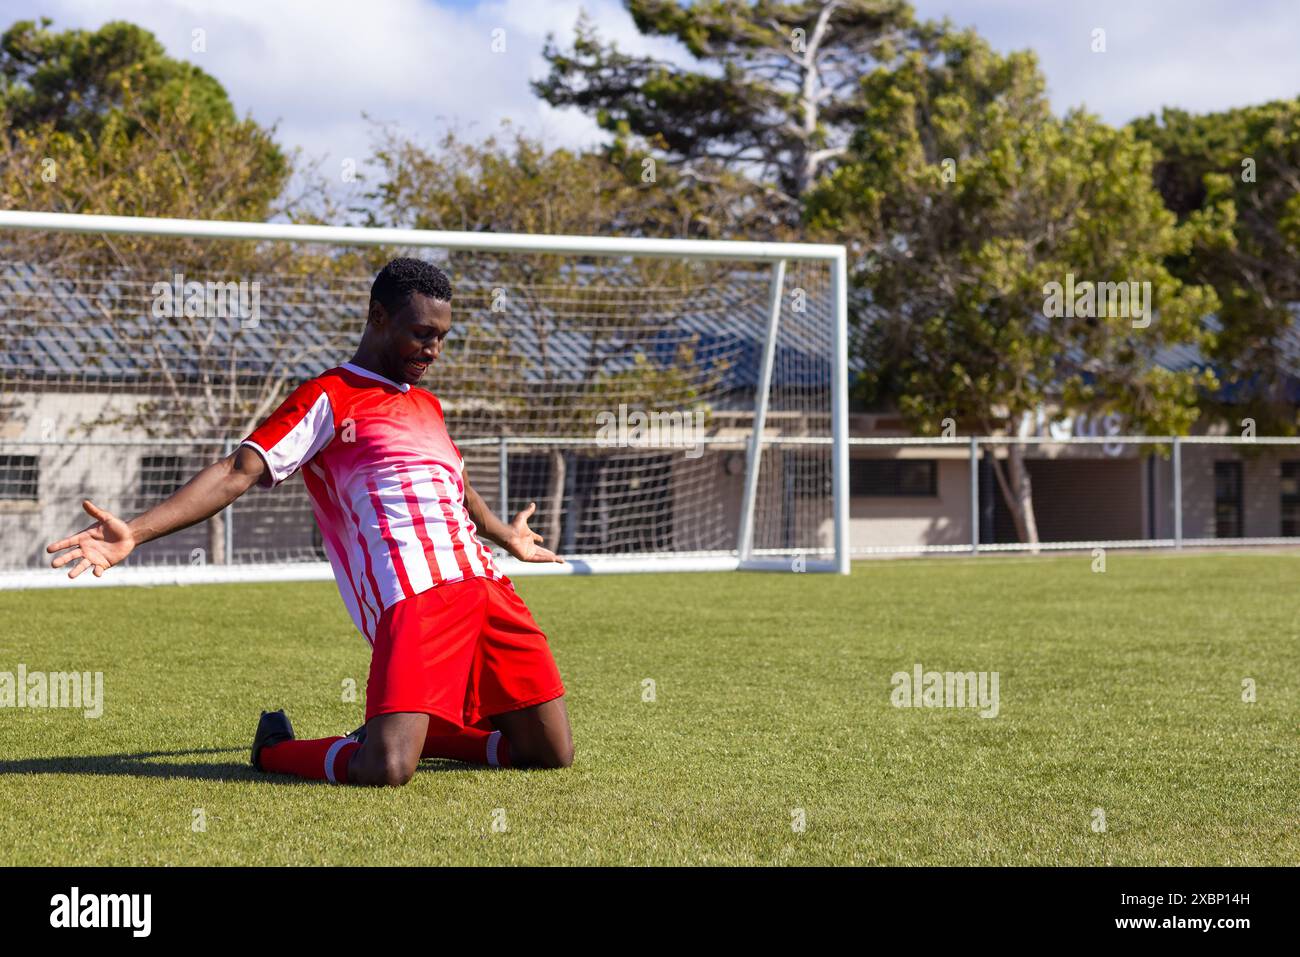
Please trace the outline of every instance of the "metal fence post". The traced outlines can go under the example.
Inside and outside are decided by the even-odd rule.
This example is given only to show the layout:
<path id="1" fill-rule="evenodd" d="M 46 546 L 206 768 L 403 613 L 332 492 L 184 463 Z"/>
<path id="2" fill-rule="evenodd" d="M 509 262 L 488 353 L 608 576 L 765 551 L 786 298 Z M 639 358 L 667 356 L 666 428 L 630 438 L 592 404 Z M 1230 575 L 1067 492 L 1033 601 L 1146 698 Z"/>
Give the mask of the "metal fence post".
<path id="1" fill-rule="evenodd" d="M 225 529 L 223 555 L 223 564 L 227 566 L 233 565 L 233 539 L 234 535 L 233 512 L 234 506 L 233 502 L 224 509 L 223 521 Z M 224 445 L 224 455 L 228 457 L 233 453 L 235 446 L 233 440 L 227 439 Z"/>
<path id="2" fill-rule="evenodd" d="M 508 497 L 508 441 L 506 436 L 502 435 L 499 439 L 498 449 L 499 457 L 499 513 L 503 522 L 509 523 L 511 518 L 509 514 Z"/>
<path id="3" fill-rule="evenodd" d="M 1178 435 L 1172 438 L 1172 458 L 1174 526 L 1175 549 L 1181 549 L 1183 545 L 1183 530 L 1181 466 L 1181 439 Z"/>
<path id="4" fill-rule="evenodd" d="M 970 498 L 971 542 L 971 551 L 973 555 L 977 555 L 979 551 L 980 533 L 979 510 L 980 506 L 979 497 L 979 438 L 973 435 L 970 439 L 970 476 L 969 480 Z"/>

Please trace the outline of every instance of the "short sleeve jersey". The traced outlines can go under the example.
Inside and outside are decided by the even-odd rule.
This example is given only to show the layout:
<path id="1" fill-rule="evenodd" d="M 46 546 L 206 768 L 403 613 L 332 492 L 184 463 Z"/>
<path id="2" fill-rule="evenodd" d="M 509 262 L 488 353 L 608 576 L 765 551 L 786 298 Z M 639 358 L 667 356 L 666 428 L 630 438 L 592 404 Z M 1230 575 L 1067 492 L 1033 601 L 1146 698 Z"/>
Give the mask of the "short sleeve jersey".
<path id="1" fill-rule="evenodd" d="M 464 460 L 448 434 L 439 400 L 430 392 L 393 381 L 349 362 L 299 385 L 270 416 L 241 443 L 260 453 L 268 468 L 261 484 L 274 487 L 301 470 L 340 593 L 359 631 L 373 645 L 379 615 L 392 604 L 439 585 L 474 577 L 503 578 L 478 536 L 465 506 Z"/>

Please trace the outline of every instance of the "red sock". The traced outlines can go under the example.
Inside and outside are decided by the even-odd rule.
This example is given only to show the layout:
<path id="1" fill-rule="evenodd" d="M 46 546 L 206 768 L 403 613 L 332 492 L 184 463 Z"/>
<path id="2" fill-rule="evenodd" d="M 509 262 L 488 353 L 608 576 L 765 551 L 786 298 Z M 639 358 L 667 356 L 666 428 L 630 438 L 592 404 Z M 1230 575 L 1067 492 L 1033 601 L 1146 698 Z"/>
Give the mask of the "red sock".
<path id="1" fill-rule="evenodd" d="M 510 768 L 510 756 L 508 740 L 498 731 L 489 732 L 468 727 L 456 734 L 428 734 L 420 757 L 425 758 L 441 757 L 471 763 Z"/>
<path id="2" fill-rule="evenodd" d="M 263 748 L 259 756 L 262 769 L 268 772 L 288 774 L 310 779 L 329 780 L 335 783 L 348 783 L 348 764 L 359 743 L 344 737 L 331 737 L 322 739 L 290 740 Z"/>

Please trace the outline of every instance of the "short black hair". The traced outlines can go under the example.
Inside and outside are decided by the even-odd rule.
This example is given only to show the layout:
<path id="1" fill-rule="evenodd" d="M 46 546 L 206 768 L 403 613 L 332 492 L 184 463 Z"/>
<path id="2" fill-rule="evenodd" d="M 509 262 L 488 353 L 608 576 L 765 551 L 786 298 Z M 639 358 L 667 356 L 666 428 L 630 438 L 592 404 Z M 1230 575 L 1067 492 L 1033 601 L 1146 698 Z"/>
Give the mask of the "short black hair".
<path id="1" fill-rule="evenodd" d="M 448 303 L 453 299 L 450 281 L 443 271 L 430 263 L 412 258 L 400 257 L 390 260 L 378 273 L 372 285 L 370 296 L 371 300 L 380 302 L 390 315 L 401 309 L 407 302 L 412 294 L 417 292 Z"/>

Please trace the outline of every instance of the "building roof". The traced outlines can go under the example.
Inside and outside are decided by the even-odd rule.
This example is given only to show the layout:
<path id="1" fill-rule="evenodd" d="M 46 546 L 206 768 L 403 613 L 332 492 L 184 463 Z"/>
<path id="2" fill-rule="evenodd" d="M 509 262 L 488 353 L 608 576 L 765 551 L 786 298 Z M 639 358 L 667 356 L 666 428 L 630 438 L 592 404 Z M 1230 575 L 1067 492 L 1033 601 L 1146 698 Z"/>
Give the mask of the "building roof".
<path id="1" fill-rule="evenodd" d="M 231 318 L 194 324 L 152 317 L 154 275 L 144 278 L 121 271 L 78 272 L 73 266 L 53 271 L 22 261 L 0 261 L 0 382 L 11 389 L 46 384 L 94 388 L 151 386 L 167 372 L 181 383 L 226 382 L 231 373 L 242 380 L 262 380 L 282 371 L 290 382 L 307 379 L 347 358 L 355 347 L 368 299 L 370 278 L 336 279 L 276 275 L 258 278 L 256 325 Z M 567 269 L 564 285 L 494 303 L 491 278 L 456 280 L 457 324 L 451 339 L 460 339 L 465 373 L 474 376 L 476 359 L 499 372 L 502 362 L 524 387 L 579 390 L 594 375 L 615 376 L 646 360 L 665 370 L 674 367 L 681 349 L 690 350 L 692 370 L 706 386 L 716 407 L 747 406 L 759 377 L 768 318 L 769 271 L 740 264 L 725 284 L 694 288 L 643 288 L 633 274 L 580 262 Z M 830 385 L 833 324 L 828 282 L 811 265 L 793 264 L 787 276 L 773 370 L 774 395 L 809 395 Z M 1289 401 L 1300 404 L 1300 310 L 1280 345 Z M 1171 371 L 1214 366 L 1194 345 L 1175 345 L 1157 350 L 1152 361 Z M 1249 390 L 1249 380 L 1224 391 L 1220 398 L 1230 403 Z M 864 368 L 855 350 L 849 361 L 851 376 Z M 622 312 L 626 321 L 610 322 Z"/>
<path id="2" fill-rule="evenodd" d="M 69 268 L 54 273 L 27 262 L 0 261 L 0 380 L 10 385 L 46 383 L 125 386 L 146 385 L 160 377 L 160 355 L 171 375 L 184 382 L 225 381 L 230 376 L 261 378 L 273 369 L 287 370 L 290 379 L 303 380 L 346 359 L 356 346 L 368 300 L 370 277 L 321 284 L 299 277 L 261 277 L 246 303 L 257 302 L 257 324 L 241 323 L 237 317 L 186 322 L 152 316 L 153 280 L 121 273 L 80 274 Z M 564 289 L 526 301 L 507 297 L 499 310 L 492 309 L 490 284 L 456 282 L 457 326 L 451 340 L 462 339 L 469 355 L 509 354 L 534 360 L 519 362 L 513 371 L 526 382 L 578 387 L 594 373 L 613 375 L 635 368 L 639 356 L 668 369 L 686 347 L 720 393 L 752 391 L 758 377 L 767 325 L 769 274 L 765 271 L 734 272 L 726 285 L 684 290 L 637 289 L 634 278 L 578 263 Z M 776 389 L 810 389 L 830 383 L 832 320 L 828 288 L 810 290 L 797 310 L 785 296 L 774 364 Z M 626 321 L 609 322 L 622 311 Z"/>

